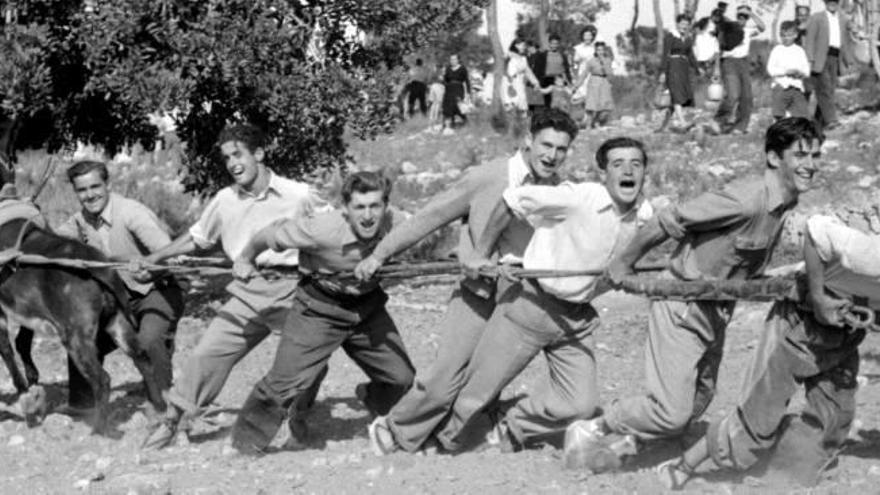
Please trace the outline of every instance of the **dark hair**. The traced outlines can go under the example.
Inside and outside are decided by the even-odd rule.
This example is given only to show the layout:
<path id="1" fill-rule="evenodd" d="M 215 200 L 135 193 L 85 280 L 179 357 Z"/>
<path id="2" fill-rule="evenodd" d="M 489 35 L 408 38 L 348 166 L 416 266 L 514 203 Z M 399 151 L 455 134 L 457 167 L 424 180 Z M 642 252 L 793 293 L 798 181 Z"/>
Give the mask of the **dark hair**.
<path id="1" fill-rule="evenodd" d="M 218 146 L 227 142 L 236 141 L 241 143 L 247 148 L 249 152 L 253 153 L 266 146 L 266 136 L 262 129 L 252 124 L 234 124 L 223 129 L 218 136 L 217 141 Z"/>
<path id="2" fill-rule="evenodd" d="M 704 17 L 697 20 L 694 24 L 694 28 L 701 31 L 705 30 L 708 26 L 709 23 L 711 19 L 708 17 Z"/>
<path id="3" fill-rule="evenodd" d="M 343 202 L 347 204 L 351 201 L 352 193 L 366 193 L 376 191 L 381 191 L 383 201 L 387 204 L 389 200 L 392 187 L 391 180 L 380 173 L 368 171 L 358 171 L 347 176 L 342 186 L 341 191 Z"/>
<path id="4" fill-rule="evenodd" d="M 781 23 L 779 27 L 779 32 L 781 33 L 789 31 L 798 31 L 798 23 L 793 20 L 786 20 Z"/>
<path id="5" fill-rule="evenodd" d="M 580 39 L 582 39 L 584 34 L 584 33 L 589 32 L 592 34 L 594 41 L 597 35 L 597 28 L 593 25 L 591 24 L 586 26 L 580 31 Z"/>
<path id="6" fill-rule="evenodd" d="M 595 157 L 597 165 L 600 170 L 606 170 L 608 163 L 608 155 L 613 149 L 624 148 L 636 148 L 642 153 L 643 163 L 646 168 L 648 164 L 648 158 L 643 141 L 627 137 L 616 137 L 607 140 L 602 143 L 596 152 Z"/>
<path id="7" fill-rule="evenodd" d="M 799 11 L 803 11 L 807 13 L 805 14 L 809 14 L 811 11 L 810 5 L 797 5 L 795 8 L 795 13 L 796 15 Z"/>
<path id="8" fill-rule="evenodd" d="M 536 110 L 532 117 L 530 127 L 530 133 L 534 136 L 542 130 L 549 128 L 569 134 L 570 138 L 574 139 L 578 132 L 578 126 L 568 113 L 560 109 L 553 108 Z"/>
<path id="9" fill-rule="evenodd" d="M 765 136 L 765 153 L 773 152 L 780 156 L 794 143 L 803 140 L 811 141 L 815 140 L 824 141 L 824 136 L 814 121 L 801 117 L 784 118 L 772 124 L 768 129 Z"/>
<path id="10" fill-rule="evenodd" d="M 691 21 L 691 16 L 683 13 L 676 16 L 675 20 L 676 24 L 684 20 L 689 21 Z"/>
<path id="11" fill-rule="evenodd" d="M 548 40 L 549 41 L 560 41 L 561 43 L 561 38 L 557 33 L 553 33 L 549 35 Z"/>
<path id="12" fill-rule="evenodd" d="M 605 47 L 609 46 L 603 41 L 596 41 L 594 44 L 594 49 L 600 47 Z"/>
<path id="13" fill-rule="evenodd" d="M 100 178 L 106 183 L 109 176 L 106 164 L 103 162 L 91 160 L 82 160 L 76 162 L 68 168 L 66 172 L 69 182 L 72 184 L 76 178 L 90 173 L 94 171 L 98 171 Z"/>
<path id="14" fill-rule="evenodd" d="M 513 39 L 513 40 L 509 46 L 508 51 L 522 55 L 523 55 L 516 47 L 516 45 L 526 41 L 521 38 L 518 37 Z"/>

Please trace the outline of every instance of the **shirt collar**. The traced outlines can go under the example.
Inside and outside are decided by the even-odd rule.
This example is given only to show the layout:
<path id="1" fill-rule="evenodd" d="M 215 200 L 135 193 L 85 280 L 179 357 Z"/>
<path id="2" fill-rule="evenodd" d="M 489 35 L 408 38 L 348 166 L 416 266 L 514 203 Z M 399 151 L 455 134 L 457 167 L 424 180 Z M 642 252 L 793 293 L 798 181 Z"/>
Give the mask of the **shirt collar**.
<path id="1" fill-rule="evenodd" d="M 617 211 L 616 205 L 604 184 L 601 188 L 601 193 L 595 200 L 595 210 L 598 212 L 604 211 L 609 209 L 613 210 L 621 217 L 625 217 L 638 211 L 643 206 L 645 199 L 644 194 L 640 193 L 633 207 L 626 211 Z"/>
<path id="2" fill-rule="evenodd" d="M 108 198 L 107 203 L 104 208 L 98 216 L 96 220 L 100 220 L 97 225 L 92 224 L 93 217 L 84 210 L 84 209 L 80 211 L 80 215 L 85 222 L 91 224 L 95 228 L 97 228 L 104 224 L 112 228 L 113 218 L 113 210 L 115 202 L 115 193 L 108 193 Z"/>
<path id="3" fill-rule="evenodd" d="M 271 191 L 275 196 L 280 196 L 280 177 L 271 170 L 267 168 L 267 171 L 269 175 L 269 180 L 265 190 L 257 194 L 253 194 L 246 191 L 237 185 L 235 186 L 237 194 L 241 197 L 251 197 L 257 199 L 265 199 Z"/>
<path id="4" fill-rule="evenodd" d="M 531 169 L 526 162 L 524 152 L 520 150 L 508 159 L 508 187 L 515 187 L 528 184 L 537 184 L 538 178 L 533 174 Z M 550 184 L 557 184 L 561 181 L 557 175 L 550 180 Z"/>
<path id="5" fill-rule="evenodd" d="M 827 10 L 826 9 L 826 14 L 832 19 L 837 19 L 838 13 L 833 13 Z"/>

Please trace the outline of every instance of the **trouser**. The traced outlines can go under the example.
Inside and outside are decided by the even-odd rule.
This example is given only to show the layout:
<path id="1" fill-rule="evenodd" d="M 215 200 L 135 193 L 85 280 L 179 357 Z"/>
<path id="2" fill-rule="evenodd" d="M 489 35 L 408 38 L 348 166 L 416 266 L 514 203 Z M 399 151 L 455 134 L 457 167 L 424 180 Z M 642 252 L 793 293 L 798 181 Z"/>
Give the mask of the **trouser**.
<path id="1" fill-rule="evenodd" d="M 721 60 L 721 71 L 725 94 L 723 99 L 716 113 L 715 118 L 721 125 L 731 129 L 738 129 L 747 132 L 752 110 L 753 101 L 752 93 L 749 62 L 747 57 L 740 58 L 726 57 Z M 730 116 L 735 116 L 733 122 L 729 125 Z"/>
<path id="2" fill-rule="evenodd" d="M 631 434 L 642 440 L 647 440 L 674 436 L 683 432 L 690 422 L 703 414 L 714 396 L 719 366 L 722 358 L 726 327 L 729 322 L 736 302 L 702 302 L 656 301 L 651 304 L 646 352 L 646 378 L 647 394 L 614 401 L 604 413 L 606 423 L 611 430 L 623 434 Z"/>
<path id="3" fill-rule="evenodd" d="M 475 349 L 466 373 L 466 382 L 458 395 L 442 429 L 437 434 L 438 441 L 449 451 L 459 450 L 467 441 L 467 430 L 475 416 L 499 396 L 502 390 L 523 370 L 538 353 L 543 351 L 549 368 L 549 383 L 536 394 L 520 398 L 505 414 L 511 432 L 522 445 L 561 435 L 571 420 L 592 417 L 598 405 L 595 359 L 591 346 L 591 335 L 599 324 L 598 316 L 591 305 L 566 302 L 545 293 L 534 280 L 515 287 L 510 297 L 503 300 L 490 319 Z"/>
<path id="4" fill-rule="evenodd" d="M 256 384 L 242 407 L 232 433 L 233 446 L 242 452 L 258 452 L 264 450 L 271 442 L 285 417 L 301 417 L 309 408 L 332 353 L 340 346 L 370 378 L 365 399 L 366 406 L 379 414 L 385 414 L 412 385 L 414 370 L 395 325 L 384 306 L 387 296 L 379 288 L 350 306 L 337 304 L 318 298 L 301 288 L 298 292 L 284 328 L 273 365 L 267 375 Z"/>
<path id="5" fill-rule="evenodd" d="M 246 282 L 235 280 L 226 289 L 232 296 L 221 308 L 184 364 L 183 369 L 169 393 L 168 401 L 191 416 L 195 415 L 212 403 L 220 393 L 234 365 L 272 332 L 282 329 L 297 287 L 289 279 L 267 280 L 261 277 L 255 277 Z"/>
<path id="6" fill-rule="evenodd" d="M 816 73 L 810 74 L 817 103 L 814 120 L 823 127 L 837 120 L 837 112 L 834 98 L 836 89 L 838 84 L 838 74 L 839 68 L 838 55 L 829 53 L 821 73 Z"/>
<path id="7" fill-rule="evenodd" d="M 816 321 L 811 311 L 798 308 L 793 301 L 775 302 L 769 313 L 757 348 L 744 380 L 742 394 L 736 409 L 720 421 L 713 422 L 707 434 L 710 455 L 719 466 L 744 470 L 758 461 L 758 455 L 776 442 L 790 399 L 800 386 L 805 386 L 807 405 L 797 421 L 798 425 L 784 431 L 777 453 L 782 456 L 794 455 L 811 463 L 809 484 L 815 483 L 820 468 L 845 441 L 855 413 L 855 395 L 859 362 L 858 346 L 864 337 L 864 331 L 827 326 Z M 790 432 L 812 440 L 806 442 L 795 439 L 787 443 Z M 790 445 L 798 452 L 786 452 Z"/>
<path id="8" fill-rule="evenodd" d="M 541 88 L 546 88 L 547 86 L 551 86 L 555 84 L 556 79 L 559 75 L 553 74 L 555 75 L 547 75 L 541 78 L 540 82 Z M 544 106 L 548 108 L 552 108 L 553 96 L 553 92 L 548 93 L 543 95 Z"/>
<path id="9" fill-rule="evenodd" d="M 427 86 L 424 82 L 418 81 L 411 81 L 408 86 L 408 103 L 410 116 L 415 113 L 416 105 L 414 104 L 418 103 L 418 108 L 423 115 L 426 115 L 428 110 L 426 98 L 427 92 Z"/>
<path id="10" fill-rule="evenodd" d="M 156 282 L 151 290 L 145 294 L 129 291 L 132 313 L 137 324 L 136 330 L 139 345 L 147 354 L 153 366 L 154 377 L 161 391 L 168 390 L 172 383 L 172 357 L 174 349 L 174 340 L 177 324 L 184 310 L 184 296 L 182 290 L 173 279 L 166 279 Z M 69 395 L 67 400 L 71 406 L 79 408 L 90 408 L 94 406 L 95 400 L 91 386 L 68 356 Z M 100 361 L 117 347 L 115 343 L 105 332 L 99 332 L 96 344 Z"/>
<path id="11" fill-rule="evenodd" d="M 405 450 L 411 452 L 417 451 L 432 434 L 447 414 L 465 381 L 465 371 L 486 324 L 495 309 L 498 298 L 503 296 L 511 285 L 505 281 L 499 281 L 490 297 L 483 297 L 475 293 L 463 283 L 453 294 L 437 331 L 442 336 L 437 355 L 427 371 L 416 376 L 414 385 L 388 413 L 388 425 L 397 443 Z"/>
<path id="12" fill-rule="evenodd" d="M 785 118 L 787 112 L 793 117 L 799 117 L 808 118 L 808 104 L 804 92 L 797 88 L 793 87 L 784 88 L 780 86 L 773 86 L 771 93 L 771 115 L 777 119 Z"/>

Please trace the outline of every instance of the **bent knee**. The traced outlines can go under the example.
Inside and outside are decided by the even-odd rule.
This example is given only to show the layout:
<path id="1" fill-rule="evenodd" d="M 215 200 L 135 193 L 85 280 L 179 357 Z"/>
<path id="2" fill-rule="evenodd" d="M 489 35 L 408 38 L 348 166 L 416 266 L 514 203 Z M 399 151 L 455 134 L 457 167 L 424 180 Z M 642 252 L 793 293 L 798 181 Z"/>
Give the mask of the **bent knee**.
<path id="1" fill-rule="evenodd" d="M 548 417 L 558 421 L 571 421 L 579 419 L 587 419 L 592 418 L 598 414 L 599 410 L 598 400 L 589 397 L 585 397 L 570 401 L 557 401 L 545 405 L 544 409 L 545 413 Z"/>

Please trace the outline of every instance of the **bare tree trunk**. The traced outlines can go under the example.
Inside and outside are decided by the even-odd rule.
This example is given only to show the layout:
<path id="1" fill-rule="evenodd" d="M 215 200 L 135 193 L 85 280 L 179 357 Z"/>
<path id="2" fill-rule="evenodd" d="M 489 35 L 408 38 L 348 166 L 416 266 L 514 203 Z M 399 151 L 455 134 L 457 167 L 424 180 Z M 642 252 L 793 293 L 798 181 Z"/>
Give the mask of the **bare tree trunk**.
<path id="1" fill-rule="evenodd" d="M 692 0 L 690 3 L 689 9 L 688 9 L 690 14 L 694 17 L 696 17 L 699 5 L 699 0 Z"/>
<path id="2" fill-rule="evenodd" d="M 493 70 L 493 86 L 492 93 L 491 114 L 503 118 L 502 89 L 502 84 L 505 73 L 505 55 L 498 28 L 498 0 L 491 0 L 487 10 L 487 23 L 488 33 L 492 48 L 494 61 Z"/>
<path id="3" fill-rule="evenodd" d="M 680 15 L 681 11 L 681 7 L 679 1 L 680 0 L 673 0 L 673 4 L 674 18 L 676 18 Z"/>
<path id="4" fill-rule="evenodd" d="M 639 15 L 639 0 L 634 0 L 633 15 L 632 22 L 630 26 L 630 34 L 633 53 L 634 58 L 637 59 L 639 55 L 640 51 L 640 42 L 641 40 L 637 30 L 637 26 Z"/>
<path id="5" fill-rule="evenodd" d="M 879 78 L 880 76 L 880 53 L 878 53 L 878 41 L 880 41 L 880 0 L 870 0 L 866 8 L 867 16 L 866 26 L 868 27 L 869 47 L 873 66 Z"/>
<path id="6" fill-rule="evenodd" d="M 539 43 L 542 50 L 548 50 L 548 29 L 550 6 L 549 0 L 540 0 L 538 23 L 537 23 Z"/>
<path id="7" fill-rule="evenodd" d="M 660 0 L 653 0 L 653 8 L 655 19 L 657 35 L 657 55 L 662 57 L 664 46 L 664 42 L 665 34 L 663 25 L 662 14 L 660 7 Z"/>
<path id="8" fill-rule="evenodd" d="M 776 11 L 774 15 L 773 21 L 771 25 L 772 30 L 771 35 L 772 42 L 774 45 L 778 43 L 778 32 L 783 10 L 787 4 L 787 0 L 779 0 Z"/>

